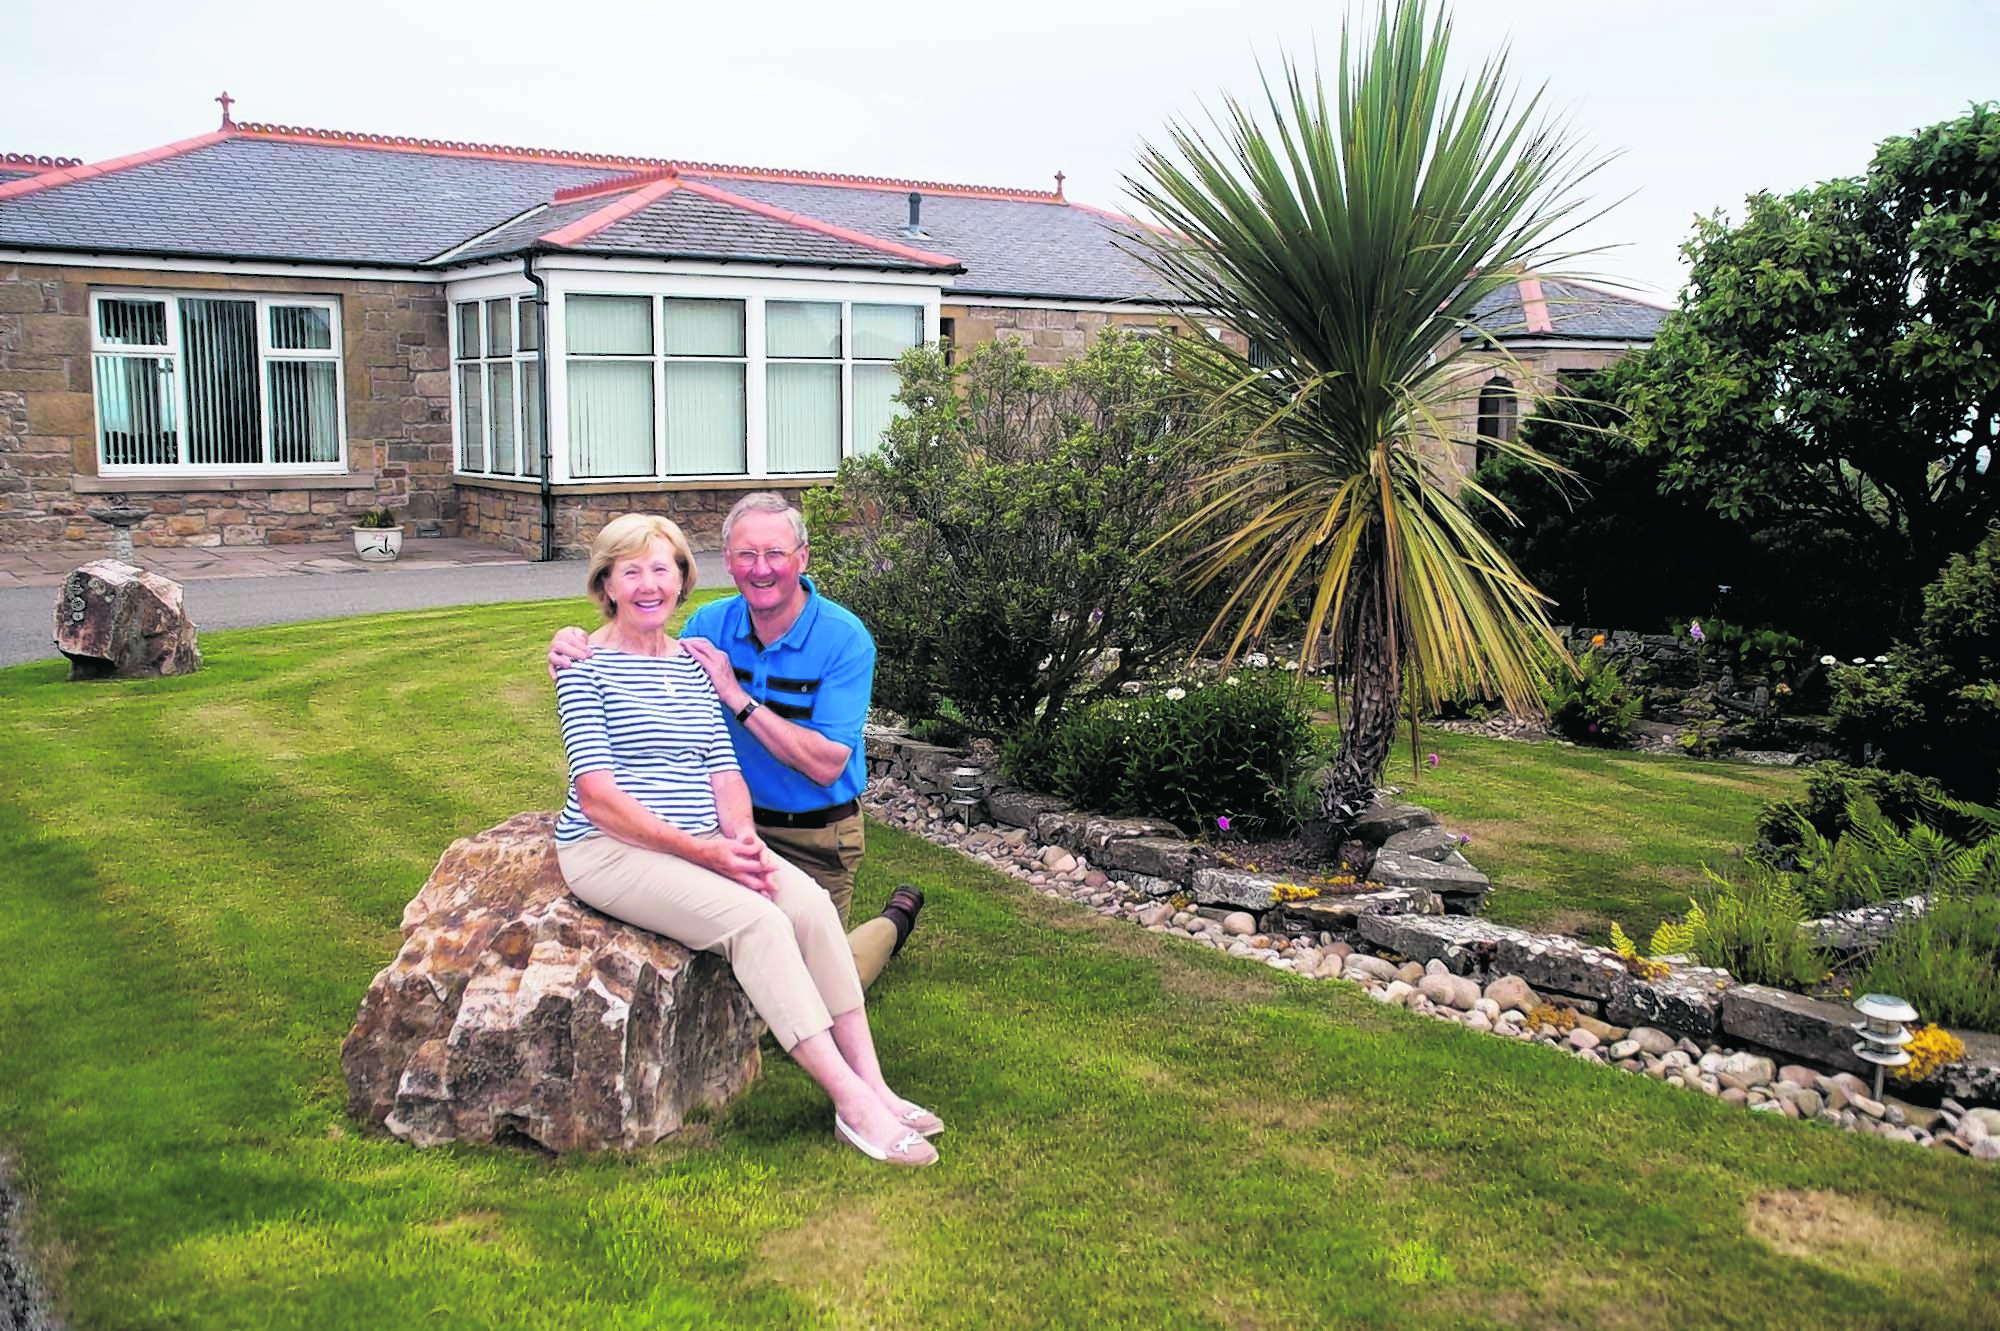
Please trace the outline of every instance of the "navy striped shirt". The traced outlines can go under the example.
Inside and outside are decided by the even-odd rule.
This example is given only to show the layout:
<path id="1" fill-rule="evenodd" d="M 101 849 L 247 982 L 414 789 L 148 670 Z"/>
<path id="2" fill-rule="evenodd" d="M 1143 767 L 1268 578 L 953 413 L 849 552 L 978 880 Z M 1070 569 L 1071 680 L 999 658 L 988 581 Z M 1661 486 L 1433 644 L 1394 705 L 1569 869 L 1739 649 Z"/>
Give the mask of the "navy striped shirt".
<path id="1" fill-rule="evenodd" d="M 556 682 L 558 716 L 571 771 L 568 797 L 555 829 L 558 844 L 574 843 L 593 829 L 579 802 L 575 781 L 586 772 L 611 771 L 618 787 L 664 821 L 693 835 L 708 835 L 719 826 L 710 774 L 738 770 L 719 700 L 701 665 L 685 653 L 664 657 L 635 655 L 600 646 L 591 657 L 559 672 Z"/>

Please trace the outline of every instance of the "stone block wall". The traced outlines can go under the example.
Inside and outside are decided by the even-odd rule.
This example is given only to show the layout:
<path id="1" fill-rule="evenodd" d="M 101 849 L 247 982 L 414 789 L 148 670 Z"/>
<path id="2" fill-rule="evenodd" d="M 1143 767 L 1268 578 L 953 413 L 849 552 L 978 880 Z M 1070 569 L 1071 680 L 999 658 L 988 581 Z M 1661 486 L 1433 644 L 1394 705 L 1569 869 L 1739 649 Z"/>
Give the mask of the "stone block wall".
<path id="1" fill-rule="evenodd" d="M 1031 364 L 1054 365 L 1082 355 L 1096 335 L 1106 326 L 1153 331 L 1165 326 L 1187 332 L 1193 321 L 1185 315 L 1156 310 L 1125 312 L 1045 307 L 971 307 L 946 304 L 940 307 L 941 318 L 954 320 L 955 345 L 967 350 L 981 343 L 1005 338 L 1022 342 Z M 1224 336 L 1241 351 L 1243 342 L 1233 334 Z"/>
<path id="2" fill-rule="evenodd" d="M 111 531 L 85 513 L 113 492 L 153 514 L 132 531 L 135 544 L 157 546 L 263 545 L 345 540 L 355 513 L 378 505 L 391 507 L 417 528 L 456 534 L 460 514 L 453 480 L 446 304 L 441 284 L 0 264 L 0 549 L 93 552 L 106 546 Z M 349 470 L 346 475 L 285 478 L 190 476 L 146 480 L 98 477 L 89 298 L 92 290 L 121 289 L 332 295 L 341 302 Z"/>
<path id="3" fill-rule="evenodd" d="M 721 484 L 652 483 L 635 487 L 605 486 L 561 487 L 556 490 L 555 534 L 558 558 L 586 557 L 595 534 L 611 519 L 630 512 L 655 513 L 675 521 L 683 530 L 697 551 L 721 549 L 721 522 L 741 495 L 754 491 L 776 492 L 793 505 L 802 505 L 806 486 L 776 484 L 770 479 L 748 479 Z M 529 482 L 460 481 L 460 534 L 531 559 L 539 558 L 541 546 L 541 501 L 538 488 Z"/>

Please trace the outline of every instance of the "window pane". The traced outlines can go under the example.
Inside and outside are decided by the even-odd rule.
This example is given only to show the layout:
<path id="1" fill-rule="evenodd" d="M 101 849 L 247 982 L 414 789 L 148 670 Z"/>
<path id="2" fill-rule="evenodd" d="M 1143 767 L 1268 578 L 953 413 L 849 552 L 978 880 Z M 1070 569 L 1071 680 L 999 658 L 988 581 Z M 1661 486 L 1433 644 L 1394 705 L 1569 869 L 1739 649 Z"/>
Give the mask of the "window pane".
<path id="1" fill-rule="evenodd" d="M 268 366 L 270 393 L 270 433 L 274 463 L 333 463 L 339 460 L 337 367 L 330 361 L 272 361 Z"/>
<path id="2" fill-rule="evenodd" d="M 487 333 L 486 356 L 495 357 L 512 354 L 512 301 L 505 298 L 486 301 L 487 319 Z"/>
<path id="3" fill-rule="evenodd" d="M 664 302 L 663 327 L 666 354 L 672 356 L 711 356 L 740 357 L 745 354 L 744 303 L 739 301 L 695 299 L 669 299 Z"/>
<path id="4" fill-rule="evenodd" d="M 112 465 L 169 465 L 178 462 L 178 445 L 174 425 L 175 399 L 171 359 L 98 354 L 93 365 L 103 462 Z"/>
<path id="5" fill-rule="evenodd" d="M 923 341 L 923 307 L 855 303 L 852 307 L 853 331 L 853 356 L 859 359 L 893 360 Z"/>
<path id="6" fill-rule="evenodd" d="M 741 363 L 671 362 L 665 368 L 667 471 L 673 474 L 742 473 L 746 471 L 745 370 Z"/>
<path id="7" fill-rule="evenodd" d="M 840 306 L 835 303 L 818 303 L 770 301 L 766 306 L 767 354 L 774 357 L 819 358 L 836 358 L 840 356 Z"/>
<path id="8" fill-rule="evenodd" d="M 539 312 L 541 308 L 541 303 L 526 297 L 518 301 L 519 319 L 519 329 L 518 348 L 523 351 L 536 351 L 540 349 Z"/>
<path id="9" fill-rule="evenodd" d="M 477 358 L 482 350 L 480 308 L 477 303 L 461 303 L 456 306 L 457 326 L 457 355 L 462 358 Z"/>
<path id="10" fill-rule="evenodd" d="M 772 364 L 767 367 L 767 467 L 772 473 L 832 472 L 838 469 L 841 447 L 840 433 L 839 366 Z"/>
<path id="11" fill-rule="evenodd" d="M 459 464 L 462 471 L 479 472 L 486 470 L 484 430 L 485 399 L 483 388 L 482 367 L 475 363 L 459 367 L 460 450 Z"/>
<path id="12" fill-rule="evenodd" d="M 513 363 L 507 362 L 487 366 L 487 383 L 490 395 L 488 419 L 491 423 L 492 467 L 497 474 L 511 475 L 516 473 Z"/>
<path id="13" fill-rule="evenodd" d="M 522 398 L 522 471 L 525 475 L 538 477 L 541 473 L 542 434 L 541 365 L 535 362 L 522 362 L 519 367 Z"/>
<path id="14" fill-rule="evenodd" d="M 645 476 L 654 474 L 653 445 L 652 363 L 571 360 L 567 364 L 568 408 L 572 474 L 579 477 Z"/>
<path id="15" fill-rule="evenodd" d="M 332 350 L 331 313 L 325 307 L 303 306 L 272 306 L 269 311 L 271 320 L 271 345 L 274 350 Z"/>
<path id="16" fill-rule="evenodd" d="M 185 298 L 180 299 L 188 401 L 188 462 L 199 464 L 239 464 L 263 462 L 255 301 Z"/>
<path id="17" fill-rule="evenodd" d="M 165 301 L 135 299 L 101 299 L 98 304 L 99 341 L 107 345 L 164 346 L 168 343 Z"/>
<path id="18" fill-rule="evenodd" d="M 567 298 L 568 352 L 580 355 L 651 354 L 653 349 L 651 325 L 651 297 L 617 297 L 576 295 Z"/>
<path id="19" fill-rule="evenodd" d="M 882 435 L 893 418 L 905 413 L 892 399 L 899 388 L 899 376 L 894 366 L 878 364 L 856 364 L 852 369 L 853 450 L 858 455 L 873 452 L 879 447 Z"/>

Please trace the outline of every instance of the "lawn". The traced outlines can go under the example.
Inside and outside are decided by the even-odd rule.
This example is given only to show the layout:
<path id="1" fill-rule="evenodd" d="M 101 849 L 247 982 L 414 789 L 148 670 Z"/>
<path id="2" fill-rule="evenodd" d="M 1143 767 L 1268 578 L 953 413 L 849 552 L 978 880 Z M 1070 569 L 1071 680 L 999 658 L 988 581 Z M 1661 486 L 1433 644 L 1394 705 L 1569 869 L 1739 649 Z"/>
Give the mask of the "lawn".
<path id="1" fill-rule="evenodd" d="M 1614 921 L 1643 945 L 1661 919 L 1683 915 L 1705 864 L 1726 875 L 1743 847 L 1754 839 L 1757 811 L 1766 800 L 1792 797 L 1804 788 L 1804 771 L 1545 743 L 1531 745 L 1424 729 L 1418 747 L 1439 753 L 1439 765 L 1411 781 L 1406 751 L 1392 761 L 1389 779 L 1403 785 L 1407 797 L 1436 810 L 1451 828 L 1473 837 L 1464 853 L 1496 884 L 1483 912 L 1498 923 L 1573 934 L 1604 944 Z"/>
<path id="2" fill-rule="evenodd" d="M 187 680 L 69 686 L 48 662 L 0 672 L 0 949 L 0 1129 L 36 1205 L 35 1237 L 77 1328 L 890 1327 L 1968 1327 L 2000 1324 L 2000 1173 L 1954 1157 L 1740 1111 L 1657 1084 L 1375 1006 L 1351 986 L 1303 982 L 1105 921 L 888 829 L 872 828 L 862 901 L 909 880 L 931 894 L 923 926 L 871 997 L 890 1077 L 951 1121 L 939 1168 L 893 1172 L 835 1144 L 824 1098 L 781 1057 L 729 1113 L 627 1159 L 411 1147 L 360 1132 L 345 1116 L 337 1050 L 370 977 L 394 952 L 399 914 L 448 840 L 557 799 L 560 767 L 540 647 L 580 602 L 441 611 L 209 636 L 209 668 Z M 1481 851 L 1505 810 L 1460 769 L 1545 761 L 1553 749 L 1497 754 L 1451 740 L 1421 794 L 1471 821 Z"/>

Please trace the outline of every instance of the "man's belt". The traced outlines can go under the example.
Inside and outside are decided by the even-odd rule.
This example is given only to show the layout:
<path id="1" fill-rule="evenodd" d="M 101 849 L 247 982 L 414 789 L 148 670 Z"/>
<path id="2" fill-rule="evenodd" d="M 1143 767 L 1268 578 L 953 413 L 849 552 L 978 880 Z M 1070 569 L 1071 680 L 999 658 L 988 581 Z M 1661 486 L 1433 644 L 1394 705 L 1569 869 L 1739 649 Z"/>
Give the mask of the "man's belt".
<path id="1" fill-rule="evenodd" d="M 770 826 L 800 829 L 821 829 L 847 818 L 859 812 L 858 799 L 850 799 L 842 804 L 798 812 L 785 812 L 753 806 L 752 812 L 754 823 Z"/>

